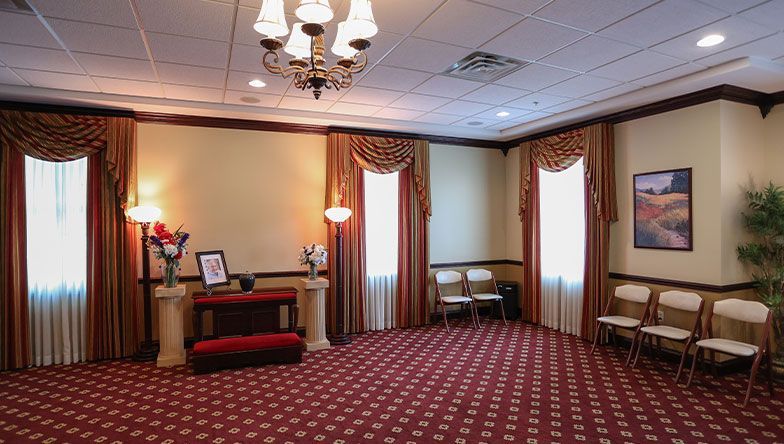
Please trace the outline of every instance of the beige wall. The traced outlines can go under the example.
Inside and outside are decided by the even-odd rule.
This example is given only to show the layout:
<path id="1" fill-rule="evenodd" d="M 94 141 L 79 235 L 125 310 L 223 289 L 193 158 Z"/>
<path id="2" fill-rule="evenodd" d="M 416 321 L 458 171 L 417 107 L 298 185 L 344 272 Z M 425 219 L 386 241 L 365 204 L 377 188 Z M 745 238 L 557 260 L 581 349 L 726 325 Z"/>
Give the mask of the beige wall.
<path id="1" fill-rule="evenodd" d="M 784 187 L 784 104 L 780 104 L 775 107 L 766 118 L 764 127 L 766 148 L 766 177 L 770 178 L 775 184 Z"/>

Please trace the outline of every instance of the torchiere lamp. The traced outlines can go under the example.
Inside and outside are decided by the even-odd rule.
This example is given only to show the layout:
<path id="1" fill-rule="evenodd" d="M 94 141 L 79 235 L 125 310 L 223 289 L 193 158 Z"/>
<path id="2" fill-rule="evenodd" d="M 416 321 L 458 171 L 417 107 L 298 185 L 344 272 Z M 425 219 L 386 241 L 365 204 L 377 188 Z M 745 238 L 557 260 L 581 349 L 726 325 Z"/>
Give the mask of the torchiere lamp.
<path id="1" fill-rule="evenodd" d="M 153 206 L 137 206 L 132 208 L 128 209 L 127 213 L 135 222 L 141 224 L 142 234 L 142 262 L 143 284 L 144 322 L 144 340 L 139 349 L 133 356 L 133 361 L 152 361 L 156 359 L 159 351 L 157 347 L 152 344 L 152 312 L 149 251 L 147 244 L 149 237 L 149 228 L 151 223 L 158 220 L 161 214 L 161 210 Z"/>
<path id="2" fill-rule="evenodd" d="M 335 288 L 336 330 L 328 338 L 331 345 L 345 345 L 351 343 L 351 339 L 345 334 L 344 324 L 343 301 L 343 281 L 342 252 L 343 244 L 342 223 L 350 217 L 352 213 L 349 208 L 341 207 L 333 207 L 325 210 L 325 216 L 335 223 L 336 229 L 335 275 L 336 279 Z"/>

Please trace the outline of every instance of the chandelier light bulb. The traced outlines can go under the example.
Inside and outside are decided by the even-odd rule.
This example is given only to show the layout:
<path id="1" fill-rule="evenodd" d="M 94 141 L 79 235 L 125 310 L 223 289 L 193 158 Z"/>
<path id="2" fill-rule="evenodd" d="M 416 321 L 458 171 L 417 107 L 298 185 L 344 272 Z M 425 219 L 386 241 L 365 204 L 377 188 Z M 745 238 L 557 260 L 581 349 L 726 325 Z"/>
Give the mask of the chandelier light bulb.
<path id="1" fill-rule="evenodd" d="M 378 28 L 373 17 L 372 6 L 370 0 L 351 0 L 350 8 L 345 27 L 348 32 L 356 38 L 363 38 L 367 39 L 377 34 Z"/>
<path id="2" fill-rule="evenodd" d="M 258 33 L 265 35 L 270 38 L 275 38 L 287 35 L 289 31 L 286 20 L 284 8 L 284 0 L 264 0 L 258 17 L 253 27 Z"/>
<path id="3" fill-rule="evenodd" d="M 333 11 L 329 4 L 329 0 L 301 0 L 295 12 L 296 16 L 305 23 L 317 23 L 322 24 L 330 21 L 334 16 Z"/>
<path id="4" fill-rule="evenodd" d="M 311 37 L 307 36 L 302 30 L 302 25 L 305 23 L 297 23 L 293 25 L 290 37 L 284 48 L 285 52 L 297 58 L 302 58 L 302 59 L 310 57 L 311 53 Z"/>
<path id="5" fill-rule="evenodd" d="M 331 49 L 332 53 L 340 57 L 349 58 L 354 57 L 358 51 L 350 46 L 349 43 L 352 39 L 358 36 L 351 36 L 346 28 L 346 22 L 339 22 L 336 39 Z"/>

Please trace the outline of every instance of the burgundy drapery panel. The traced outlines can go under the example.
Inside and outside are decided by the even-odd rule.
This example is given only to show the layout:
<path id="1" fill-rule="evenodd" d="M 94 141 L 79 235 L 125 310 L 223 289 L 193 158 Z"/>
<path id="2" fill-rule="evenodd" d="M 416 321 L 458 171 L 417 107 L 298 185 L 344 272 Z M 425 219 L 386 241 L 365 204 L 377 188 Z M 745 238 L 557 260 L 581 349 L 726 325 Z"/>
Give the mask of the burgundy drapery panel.
<path id="1" fill-rule="evenodd" d="M 522 299 L 524 319 L 536 323 L 540 321 L 541 298 L 541 281 L 539 233 L 538 168 L 554 172 L 562 171 L 573 165 L 580 157 L 584 157 L 586 184 L 586 241 L 584 287 L 581 336 L 592 340 L 593 320 L 601 311 L 607 296 L 607 283 L 609 271 L 609 224 L 617 220 L 617 203 L 615 193 L 614 160 L 614 144 L 612 126 L 608 124 L 597 124 L 556 135 L 522 143 L 520 147 L 520 187 L 519 212 L 523 226 L 523 257 L 524 269 Z"/>
<path id="2" fill-rule="evenodd" d="M 138 338 L 136 284 L 136 242 L 133 226 L 126 224 L 124 209 L 135 204 L 136 174 L 135 120 L 128 118 L 102 117 L 0 110 L 0 140 L 2 181 L 0 185 L 0 210 L 14 217 L 9 221 L 3 220 L 0 248 L 4 253 L 0 301 L 3 310 L 0 343 L 3 369 L 24 367 L 31 363 L 28 330 L 26 257 L 25 244 L 26 228 L 25 224 L 24 155 L 47 161 L 69 161 L 89 156 L 87 210 L 88 259 L 87 270 L 87 359 L 99 359 L 125 356 L 131 353 Z M 107 317 L 122 318 L 122 322 L 106 322 Z M 96 345 L 102 342 L 113 343 L 109 348 Z"/>
<path id="3" fill-rule="evenodd" d="M 328 135 L 327 178 L 325 208 L 341 205 L 351 209 L 353 214 L 343 226 L 344 240 L 343 283 L 344 319 L 347 332 L 353 333 L 364 331 L 365 270 L 363 189 L 361 179 L 363 169 L 382 174 L 400 171 L 400 207 L 398 289 L 398 310 L 395 315 L 397 325 L 402 327 L 424 324 L 427 320 L 427 279 L 429 272 L 429 248 L 427 236 L 427 226 L 431 212 L 430 199 L 428 141 L 332 133 Z M 328 255 L 329 280 L 336 282 L 334 255 Z M 328 234 L 329 251 L 335 249 L 334 228 L 330 223 Z M 334 329 L 333 299 L 331 291 L 328 306 L 330 325 Z"/>

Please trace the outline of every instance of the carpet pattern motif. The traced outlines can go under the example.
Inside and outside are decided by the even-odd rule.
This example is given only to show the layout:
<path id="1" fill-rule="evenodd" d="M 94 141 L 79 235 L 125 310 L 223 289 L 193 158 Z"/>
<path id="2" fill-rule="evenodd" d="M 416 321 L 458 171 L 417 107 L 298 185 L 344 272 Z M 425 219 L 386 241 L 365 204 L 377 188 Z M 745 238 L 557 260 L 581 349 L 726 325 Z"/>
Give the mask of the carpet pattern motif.
<path id="1" fill-rule="evenodd" d="M 195 376 L 187 368 L 159 369 L 150 364 L 119 361 L 48 367 L 0 374 L 0 442 L 148 442 L 185 443 L 381 442 L 390 443 L 423 442 L 520 442 L 683 443 L 700 442 L 763 443 L 784 442 L 784 406 L 779 395 L 772 399 L 759 383 L 747 409 L 741 409 L 745 385 L 744 374 L 716 379 L 701 373 L 691 389 L 673 386 L 674 366 L 642 359 L 635 370 L 624 368 L 625 351 L 608 346 L 589 356 L 590 345 L 573 336 L 519 322 L 487 321 L 478 333 L 465 323 L 448 335 L 442 325 L 355 335 L 353 345 L 306 353 L 303 364 L 240 369 Z"/>

